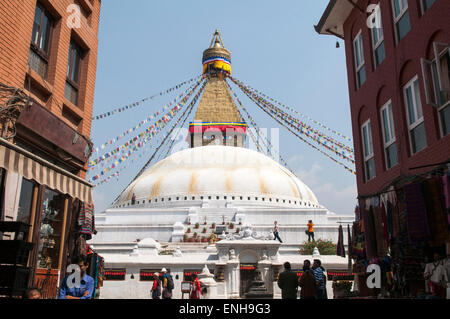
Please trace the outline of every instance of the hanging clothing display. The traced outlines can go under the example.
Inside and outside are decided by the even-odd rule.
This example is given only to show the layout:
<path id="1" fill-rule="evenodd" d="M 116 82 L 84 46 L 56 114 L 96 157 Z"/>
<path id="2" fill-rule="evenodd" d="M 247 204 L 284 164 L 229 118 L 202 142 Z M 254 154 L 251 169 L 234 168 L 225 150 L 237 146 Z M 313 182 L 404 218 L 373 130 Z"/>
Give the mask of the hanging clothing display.
<path id="1" fill-rule="evenodd" d="M 352 253 L 352 238 L 351 234 L 350 225 L 347 225 L 348 245 L 348 253 L 351 257 Z"/>
<path id="2" fill-rule="evenodd" d="M 343 229 L 342 225 L 339 225 L 338 234 L 338 242 L 336 248 L 336 253 L 337 255 L 342 257 L 346 257 L 344 244 L 343 233 Z"/>
<path id="3" fill-rule="evenodd" d="M 429 228 L 426 210 L 425 201 L 422 194 L 422 187 L 421 183 L 415 183 L 404 186 L 405 201 L 406 207 L 406 213 L 408 233 L 411 243 L 415 243 L 427 241 L 430 237 L 430 233 Z"/>
<path id="4" fill-rule="evenodd" d="M 427 215 L 429 222 L 431 236 L 431 240 L 430 244 L 433 246 L 439 246 L 444 244 L 449 239 L 447 213 L 446 215 L 443 191 L 442 179 L 435 177 L 427 180 L 423 182 L 423 190 L 426 206 Z"/>
<path id="5" fill-rule="evenodd" d="M 79 233 L 86 235 L 86 239 L 89 240 L 92 238 L 92 234 L 94 229 L 94 205 L 83 203 L 79 214 L 78 223 L 81 228 Z"/>
<path id="6" fill-rule="evenodd" d="M 443 191 L 444 198 L 446 211 L 447 213 L 447 219 L 449 226 L 450 224 L 450 175 L 448 174 L 447 174 L 442 177 Z"/>
<path id="7" fill-rule="evenodd" d="M 367 208 L 366 208 L 363 213 L 364 225 L 365 243 L 366 253 L 368 259 L 372 259 L 376 257 L 377 253 L 377 249 L 375 233 L 374 228 L 373 209 L 369 206 L 368 210 Z"/>
<path id="8" fill-rule="evenodd" d="M 387 251 L 387 245 L 385 237 L 384 227 L 382 213 L 382 208 L 378 206 L 374 206 L 373 209 L 373 220 L 375 235 L 376 247 L 377 257 L 381 258 L 385 256 Z"/>

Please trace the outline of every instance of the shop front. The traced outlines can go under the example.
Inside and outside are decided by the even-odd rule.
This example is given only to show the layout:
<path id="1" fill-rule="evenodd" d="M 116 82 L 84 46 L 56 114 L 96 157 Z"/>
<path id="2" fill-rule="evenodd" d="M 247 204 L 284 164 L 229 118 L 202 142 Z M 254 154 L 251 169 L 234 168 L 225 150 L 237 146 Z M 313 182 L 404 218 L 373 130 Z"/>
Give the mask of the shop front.
<path id="1" fill-rule="evenodd" d="M 353 233 L 352 256 L 355 261 L 353 268 L 355 275 L 355 285 L 360 297 L 411 298 L 444 299 L 449 297 L 446 293 L 450 277 L 449 260 L 450 236 L 449 228 L 450 206 L 450 180 L 448 167 L 444 165 L 425 174 L 406 177 L 398 181 L 381 193 L 359 199 L 359 206 L 355 212 L 356 216 L 356 221 L 353 226 Z M 368 272 L 368 267 L 372 264 L 378 265 L 381 273 L 381 287 L 373 289 L 367 286 L 367 280 L 373 271 Z"/>
<path id="2" fill-rule="evenodd" d="M 21 241 L 33 244 L 25 265 L 29 273 L 26 287 L 10 287 L 15 291 L 14 295 L 28 287 L 36 287 L 42 290 L 43 298 L 56 298 L 61 281 L 66 274 L 65 270 L 71 258 L 80 255 L 87 255 L 87 250 L 86 240 L 90 239 L 94 229 L 92 186 L 81 178 L 45 160 L 26 150 L 3 139 L 0 139 L 0 201 L 1 207 L 0 221 L 10 225 L 17 224 L 28 225 L 28 230 L 23 238 L 17 238 L 8 232 L 0 233 L 0 239 L 6 247 Z"/>

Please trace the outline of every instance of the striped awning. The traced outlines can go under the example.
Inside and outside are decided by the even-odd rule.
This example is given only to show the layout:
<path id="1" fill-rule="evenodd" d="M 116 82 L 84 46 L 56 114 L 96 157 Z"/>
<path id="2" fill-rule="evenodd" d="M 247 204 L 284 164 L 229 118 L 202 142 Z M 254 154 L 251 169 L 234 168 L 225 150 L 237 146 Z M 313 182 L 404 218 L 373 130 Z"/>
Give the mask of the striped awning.
<path id="1" fill-rule="evenodd" d="M 0 138 L 0 167 L 8 171 L 12 171 L 21 175 L 26 179 L 36 181 L 38 184 L 47 186 L 49 188 L 78 199 L 89 204 L 93 204 L 92 191 L 92 185 L 77 176 L 70 173 L 54 165 L 21 148 Z"/>

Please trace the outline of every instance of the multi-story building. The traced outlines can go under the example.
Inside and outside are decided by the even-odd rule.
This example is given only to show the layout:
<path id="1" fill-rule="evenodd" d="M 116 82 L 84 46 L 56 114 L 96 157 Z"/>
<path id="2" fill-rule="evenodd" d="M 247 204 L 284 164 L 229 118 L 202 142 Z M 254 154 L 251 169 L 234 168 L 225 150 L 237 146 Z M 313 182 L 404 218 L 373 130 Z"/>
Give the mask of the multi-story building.
<path id="1" fill-rule="evenodd" d="M 392 258 L 395 269 L 393 281 L 407 283 L 407 289 L 395 293 L 408 293 L 412 296 L 425 287 L 421 265 L 437 253 L 442 256 L 449 253 L 450 241 L 448 225 L 450 221 L 449 173 L 450 153 L 450 1 L 444 0 L 331 0 L 315 29 L 320 34 L 336 36 L 345 42 L 345 49 L 356 166 L 359 207 L 356 218 L 363 220 L 355 229 L 365 234 L 365 252 L 358 257 L 370 262 L 381 260 L 388 255 Z M 394 285 L 394 289 L 404 284 Z"/>
<path id="2" fill-rule="evenodd" d="M 55 296 L 57 284 L 64 273 L 67 256 L 75 241 L 72 237 L 79 205 L 92 205 L 91 185 L 85 181 L 89 157 L 92 151 L 90 138 L 97 60 L 98 34 L 101 0 L 1 0 L 0 5 L 0 203 L 0 221 L 21 222 L 30 225 L 28 235 L 23 239 L 35 244 L 29 256 L 28 265 L 30 271 L 29 286 L 36 285 L 44 289 L 47 297 Z M 3 239 L 8 237 L 4 232 Z"/>
<path id="3" fill-rule="evenodd" d="M 361 197 L 369 196 L 385 189 L 401 176 L 426 172 L 435 165 L 448 161 L 450 157 L 450 99 L 449 60 L 450 26 L 448 22 L 450 11 L 450 2 L 445 0 L 426 0 L 352 1 L 334 1 L 330 2 L 316 29 L 320 34 L 332 34 L 344 39 L 345 45 L 352 122 L 355 152 L 358 192 Z M 372 14 L 370 5 L 377 5 L 376 14 Z"/>

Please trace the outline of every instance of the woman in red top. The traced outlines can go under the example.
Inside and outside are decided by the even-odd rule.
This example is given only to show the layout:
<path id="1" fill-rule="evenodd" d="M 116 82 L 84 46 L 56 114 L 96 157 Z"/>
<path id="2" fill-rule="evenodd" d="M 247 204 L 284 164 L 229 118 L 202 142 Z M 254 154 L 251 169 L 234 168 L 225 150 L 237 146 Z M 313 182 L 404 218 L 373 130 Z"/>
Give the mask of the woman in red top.
<path id="1" fill-rule="evenodd" d="M 201 285 L 200 280 L 199 280 L 197 275 L 195 273 L 193 276 L 194 278 L 191 290 L 190 299 L 200 299 L 201 293 Z"/>
<path id="2" fill-rule="evenodd" d="M 158 274 L 155 273 L 153 277 L 154 281 L 153 280 L 152 293 L 152 299 L 160 299 L 161 293 L 161 283 L 159 279 Z"/>

